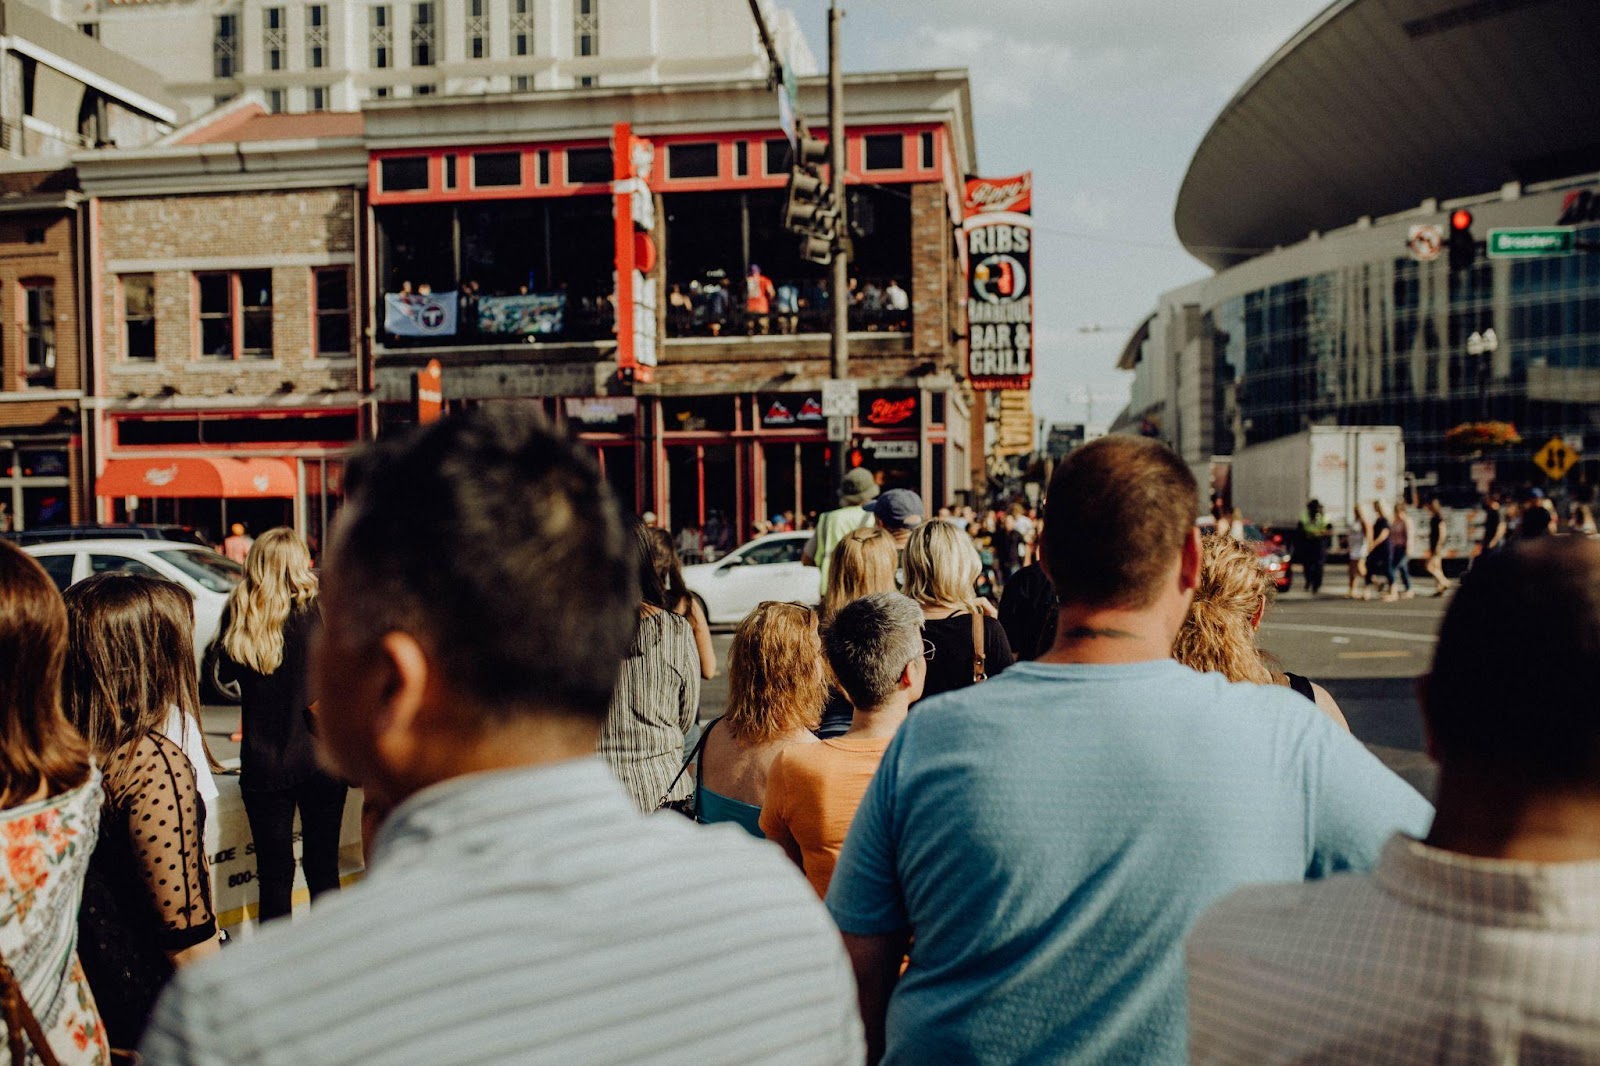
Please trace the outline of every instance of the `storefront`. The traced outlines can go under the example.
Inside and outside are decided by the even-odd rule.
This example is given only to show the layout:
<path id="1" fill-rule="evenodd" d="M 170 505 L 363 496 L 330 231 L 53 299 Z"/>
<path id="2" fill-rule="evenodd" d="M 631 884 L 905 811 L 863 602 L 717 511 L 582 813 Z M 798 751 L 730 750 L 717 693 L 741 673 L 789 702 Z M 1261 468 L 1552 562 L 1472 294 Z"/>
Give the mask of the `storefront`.
<path id="1" fill-rule="evenodd" d="M 72 504 L 72 463 L 77 450 L 68 439 L 52 440 L 42 438 L 34 441 L 0 440 L 0 532 L 31 529 L 68 524 L 74 520 Z"/>

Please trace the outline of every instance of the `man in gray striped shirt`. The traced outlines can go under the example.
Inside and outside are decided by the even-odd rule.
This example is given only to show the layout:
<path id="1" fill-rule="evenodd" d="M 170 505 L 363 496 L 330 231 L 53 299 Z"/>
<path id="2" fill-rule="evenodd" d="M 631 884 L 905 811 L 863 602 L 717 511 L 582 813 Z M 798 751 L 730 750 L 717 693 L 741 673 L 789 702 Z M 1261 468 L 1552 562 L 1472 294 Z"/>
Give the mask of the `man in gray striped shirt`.
<path id="1" fill-rule="evenodd" d="M 614 504 L 589 461 L 549 431 L 503 412 L 476 411 L 373 448 L 351 467 L 349 492 L 324 575 L 318 673 L 322 753 L 333 769 L 394 809 L 378 837 L 365 883 L 178 976 L 161 1002 L 142 1051 L 154 1064 L 725 1063 L 859 1063 L 865 1054 L 851 970 L 833 925 L 805 881 L 781 853 L 734 830 L 701 829 L 673 815 L 640 816 L 594 752 L 620 657 L 637 623 L 638 592 Z"/>

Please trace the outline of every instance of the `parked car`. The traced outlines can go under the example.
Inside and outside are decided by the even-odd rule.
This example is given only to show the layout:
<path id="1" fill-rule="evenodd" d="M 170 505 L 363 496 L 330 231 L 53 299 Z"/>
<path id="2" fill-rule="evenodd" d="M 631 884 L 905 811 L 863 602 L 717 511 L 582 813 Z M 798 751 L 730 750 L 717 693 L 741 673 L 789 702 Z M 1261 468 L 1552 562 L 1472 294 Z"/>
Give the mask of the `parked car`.
<path id="1" fill-rule="evenodd" d="M 716 562 L 686 566 L 683 570 L 686 585 L 698 601 L 711 624 L 736 624 L 761 602 L 769 600 L 790 601 L 814 605 L 820 601 L 818 568 L 801 565 L 801 553 L 811 534 L 802 532 L 766 534 L 737 548 Z"/>
<path id="2" fill-rule="evenodd" d="M 172 540 L 127 538 L 123 539 L 66 540 L 24 546 L 63 591 L 72 584 L 102 572 L 123 571 L 168 579 L 182 585 L 193 594 L 195 602 L 195 647 L 202 688 L 207 698 L 231 703 L 239 700 L 238 682 L 221 678 L 215 646 L 227 597 L 243 576 L 242 567 L 207 547 Z"/>
<path id="3" fill-rule="evenodd" d="M 192 527 L 181 525 L 70 525 L 9 532 L 0 535 L 21 546 L 69 541 L 115 539 L 124 540 L 163 540 L 209 547 L 209 543 Z"/>

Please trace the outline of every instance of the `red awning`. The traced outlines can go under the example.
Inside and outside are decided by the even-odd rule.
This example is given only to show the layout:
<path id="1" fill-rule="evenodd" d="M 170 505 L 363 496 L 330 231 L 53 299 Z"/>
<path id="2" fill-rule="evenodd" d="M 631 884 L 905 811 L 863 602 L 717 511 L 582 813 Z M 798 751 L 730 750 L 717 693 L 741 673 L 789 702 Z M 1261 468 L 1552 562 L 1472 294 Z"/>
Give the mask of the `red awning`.
<path id="1" fill-rule="evenodd" d="M 294 498 L 298 493 L 294 468 L 288 460 L 265 458 L 206 457 L 175 457 L 171 458 L 111 459 L 96 482 L 96 495 L 103 497 L 226 498 Z"/>

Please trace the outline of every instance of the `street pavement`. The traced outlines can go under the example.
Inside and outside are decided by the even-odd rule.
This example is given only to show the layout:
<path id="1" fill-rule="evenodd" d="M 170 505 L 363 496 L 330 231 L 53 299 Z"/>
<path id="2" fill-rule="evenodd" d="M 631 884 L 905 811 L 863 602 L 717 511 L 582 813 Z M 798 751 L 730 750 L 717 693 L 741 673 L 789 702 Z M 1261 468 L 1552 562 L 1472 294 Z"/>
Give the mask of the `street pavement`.
<path id="1" fill-rule="evenodd" d="M 1445 599 L 1431 597 L 1432 585 L 1419 580 L 1416 598 L 1392 603 L 1347 600 L 1326 591 L 1315 599 L 1299 590 L 1281 595 L 1269 611 L 1259 637 L 1260 646 L 1275 656 L 1287 670 L 1306 675 L 1326 688 L 1337 699 L 1354 732 L 1381 760 L 1431 798 L 1436 774 L 1424 751 L 1423 732 L 1414 697 L 1415 679 L 1427 669 Z M 719 659 L 719 676 L 701 684 L 700 719 L 706 721 L 722 713 L 727 701 L 726 664 L 733 631 L 725 626 L 712 635 Z M 237 745 L 227 739 L 238 722 L 238 708 L 207 707 L 205 717 L 208 740 L 216 757 L 226 760 L 237 756 Z"/>

